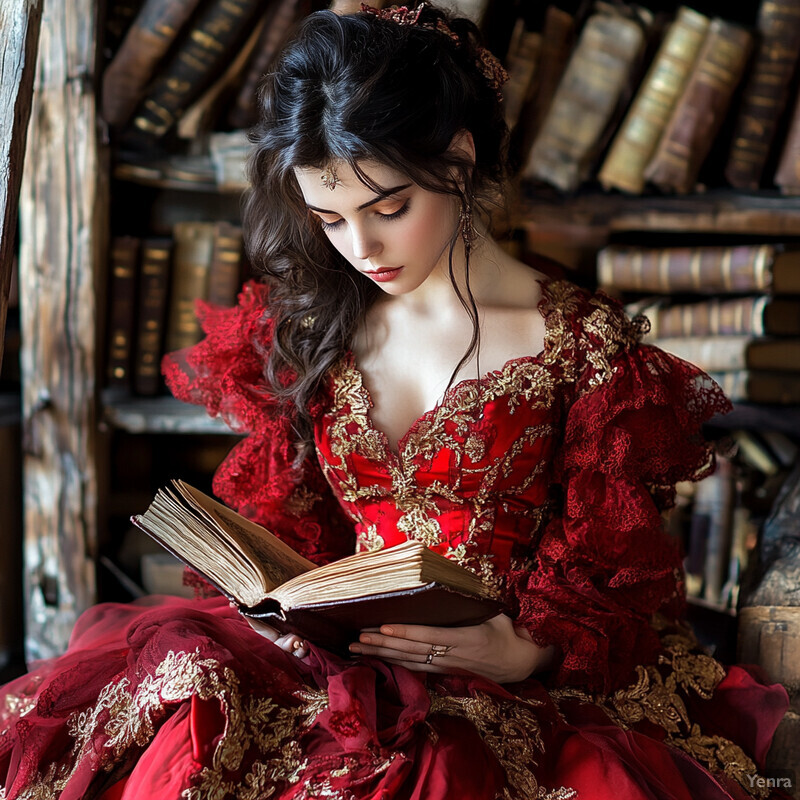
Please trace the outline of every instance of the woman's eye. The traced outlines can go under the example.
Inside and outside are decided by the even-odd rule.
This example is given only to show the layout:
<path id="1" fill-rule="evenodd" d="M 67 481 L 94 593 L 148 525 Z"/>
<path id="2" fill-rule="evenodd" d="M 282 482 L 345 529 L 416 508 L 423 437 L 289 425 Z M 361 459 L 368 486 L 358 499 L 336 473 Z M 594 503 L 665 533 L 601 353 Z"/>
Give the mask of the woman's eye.
<path id="1" fill-rule="evenodd" d="M 327 222 L 321 218 L 318 217 L 321 226 L 324 231 L 332 231 L 340 227 L 343 221 L 342 219 L 337 220 L 333 222 Z"/>
<path id="2" fill-rule="evenodd" d="M 409 208 L 409 201 L 406 201 L 397 211 L 390 213 L 379 213 L 380 217 L 386 220 L 394 220 L 399 218 L 403 216 L 408 212 Z"/>

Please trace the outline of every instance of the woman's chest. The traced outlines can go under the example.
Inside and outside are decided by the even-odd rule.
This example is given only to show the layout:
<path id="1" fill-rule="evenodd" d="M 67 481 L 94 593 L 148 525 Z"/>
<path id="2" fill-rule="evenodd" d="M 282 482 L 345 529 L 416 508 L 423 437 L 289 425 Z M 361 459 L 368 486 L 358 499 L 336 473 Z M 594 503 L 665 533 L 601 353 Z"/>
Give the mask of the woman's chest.
<path id="1" fill-rule="evenodd" d="M 479 335 L 474 338 L 474 353 L 469 353 L 474 331 L 467 323 L 446 327 L 433 323 L 425 324 L 411 320 L 393 326 L 391 333 L 362 336 L 356 344 L 354 355 L 363 382 L 369 393 L 372 405 L 370 413 L 373 425 L 384 433 L 392 449 L 396 451 L 399 442 L 417 420 L 440 405 L 448 389 L 464 382 L 500 373 L 511 361 L 540 354 L 544 345 L 544 326 L 541 317 L 527 309 L 496 309 L 483 314 Z"/>

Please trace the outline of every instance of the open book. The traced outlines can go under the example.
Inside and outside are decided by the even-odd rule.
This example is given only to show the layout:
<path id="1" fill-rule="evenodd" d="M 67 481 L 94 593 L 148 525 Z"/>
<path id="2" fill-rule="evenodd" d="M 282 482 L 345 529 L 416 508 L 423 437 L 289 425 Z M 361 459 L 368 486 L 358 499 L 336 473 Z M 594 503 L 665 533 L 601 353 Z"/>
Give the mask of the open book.
<path id="1" fill-rule="evenodd" d="M 174 480 L 171 487 L 159 490 L 145 513 L 132 517 L 131 521 L 236 603 L 244 614 L 265 621 L 284 632 L 293 631 L 322 646 L 340 650 L 356 639 L 358 630 L 391 622 L 443 626 L 475 625 L 501 612 L 503 604 L 491 597 L 488 589 L 474 573 L 415 541 L 378 551 L 361 552 L 318 568 L 263 527 L 256 524 L 180 480 Z"/>

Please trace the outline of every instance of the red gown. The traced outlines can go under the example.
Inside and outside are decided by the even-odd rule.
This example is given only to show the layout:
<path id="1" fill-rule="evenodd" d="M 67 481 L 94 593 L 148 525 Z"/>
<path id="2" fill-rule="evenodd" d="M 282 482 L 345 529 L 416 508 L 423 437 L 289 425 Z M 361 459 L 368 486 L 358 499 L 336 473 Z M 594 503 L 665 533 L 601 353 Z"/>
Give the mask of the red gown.
<path id="1" fill-rule="evenodd" d="M 504 686 L 476 676 L 426 676 L 367 657 L 344 659 L 315 648 L 303 662 L 258 635 L 218 596 L 193 601 L 164 597 L 92 608 L 78 622 L 66 655 L 41 664 L 0 691 L 0 798 L 248 800 L 302 798 L 457 800 L 560 798 L 637 800 L 764 797 L 769 793 L 757 774 L 788 700 L 783 687 L 768 685 L 755 667 L 723 666 L 702 652 L 680 621 L 685 604 L 680 552 L 663 530 L 661 513 L 673 500 L 675 482 L 708 475 L 713 461 L 699 430 L 703 421 L 729 406 L 720 389 L 695 367 L 639 342 L 641 330 L 612 300 L 562 282 L 545 282 L 539 309 L 547 324 L 543 352 L 514 360 L 477 380 L 461 381 L 415 422 L 394 451 L 370 418 L 371 399 L 351 356 L 338 365 L 314 405 L 316 457 L 293 467 L 292 428 L 267 392 L 261 369 L 272 331 L 261 284 L 247 285 L 235 309 L 201 308 L 207 338 L 187 353 L 166 360 L 165 371 L 173 392 L 247 434 L 216 473 L 214 490 L 223 500 L 276 532 L 317 563 L 414 538 L 476 571 L 507 603 L 510 615 L 542 645 L 556 644 L 560 656 L 552 671 Z"/>

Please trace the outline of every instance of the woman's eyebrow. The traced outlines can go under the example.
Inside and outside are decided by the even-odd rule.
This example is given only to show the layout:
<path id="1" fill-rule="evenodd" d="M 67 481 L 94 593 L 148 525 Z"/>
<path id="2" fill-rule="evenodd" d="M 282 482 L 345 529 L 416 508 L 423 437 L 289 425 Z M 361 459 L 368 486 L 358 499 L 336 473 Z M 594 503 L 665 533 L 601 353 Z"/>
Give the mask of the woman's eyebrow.
<path id="1" fill-rule="evenodd" d="M 356 210 L 360 211 L 405 189 L 411 186 L 411 183 L 410 183 L 387 189 L 374 198 L 358 206 Z M 309 204 L 306 204 L 308 208 L 319 213 L 330 214 L 334 215 L 339 213 L 334 211 L 319 208 Z"/>

